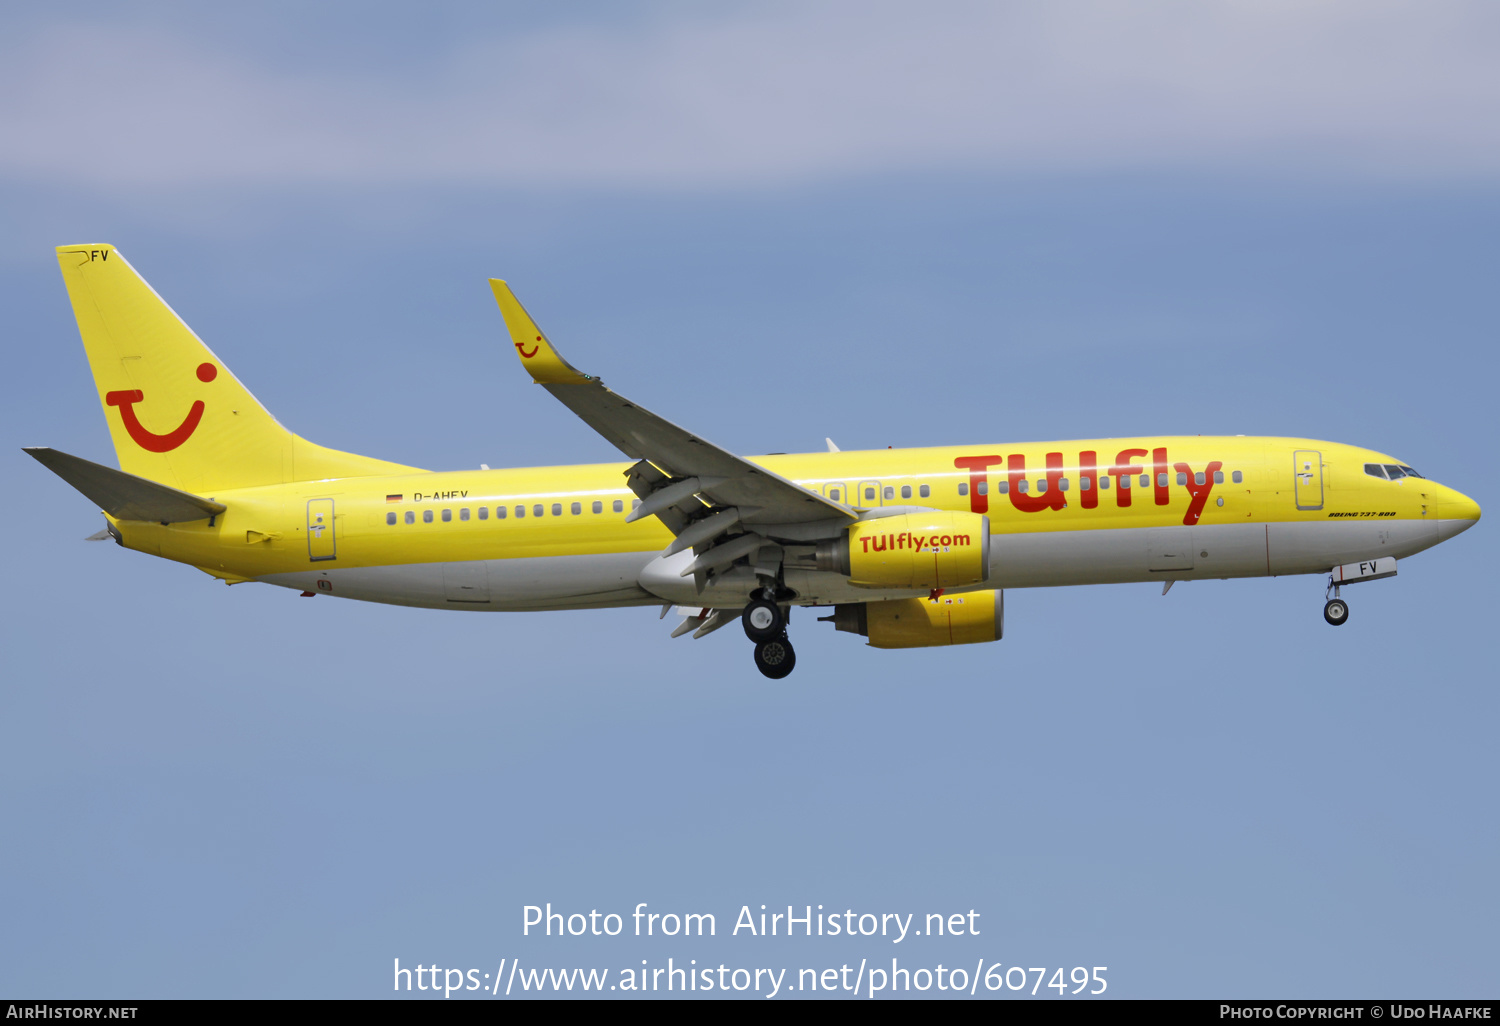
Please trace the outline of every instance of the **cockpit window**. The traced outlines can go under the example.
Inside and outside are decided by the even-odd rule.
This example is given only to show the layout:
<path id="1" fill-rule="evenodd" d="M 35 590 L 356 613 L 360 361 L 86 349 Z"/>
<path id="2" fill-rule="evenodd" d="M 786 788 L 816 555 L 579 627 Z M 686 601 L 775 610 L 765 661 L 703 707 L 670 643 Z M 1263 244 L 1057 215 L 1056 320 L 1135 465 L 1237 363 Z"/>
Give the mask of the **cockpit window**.
<path id="1" fill-rule="evenodd" d="M 1367 475 L 1379 478 L 1387 478 L 1393 481 L 1399 480 L 1405 477 L 1412 477 L 1424 479 L 1422 475 L 1409 466 L 1404 465 L 1368 463 L 1364 465 L 1364 470 Z"/>

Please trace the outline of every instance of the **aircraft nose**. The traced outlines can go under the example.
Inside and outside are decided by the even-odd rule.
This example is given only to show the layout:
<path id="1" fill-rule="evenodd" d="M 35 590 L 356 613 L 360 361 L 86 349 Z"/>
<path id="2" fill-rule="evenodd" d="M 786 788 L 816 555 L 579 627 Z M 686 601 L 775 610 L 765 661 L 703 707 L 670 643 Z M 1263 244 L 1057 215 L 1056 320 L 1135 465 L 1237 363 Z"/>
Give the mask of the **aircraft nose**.
<path id="1" fill-rule="evenodd" d="M 1476 501 L 1461 493 L 1445 486 L 1442 490 L 1437 504 L 1439 539 L 1446 540 L 1464 532 L 1481 518 L 1481 510 Z"/>

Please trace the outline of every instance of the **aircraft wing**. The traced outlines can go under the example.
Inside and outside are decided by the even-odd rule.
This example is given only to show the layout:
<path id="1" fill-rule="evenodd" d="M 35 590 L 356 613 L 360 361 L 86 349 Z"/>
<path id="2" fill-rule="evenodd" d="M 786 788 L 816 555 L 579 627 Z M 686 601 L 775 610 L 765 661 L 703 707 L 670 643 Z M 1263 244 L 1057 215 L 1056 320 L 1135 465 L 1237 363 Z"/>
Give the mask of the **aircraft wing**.
<path id="1" fill-rule="evenodd" d="M 582 373 L 566 361 L 549 342 L 503 280 L 491 279 L 490 283 L 522 363 L 534 379 L 594 429 L 637 463 L 627 474 L 631 488 L 643 500 L 630 517 L 637 520 L 655 513 L 682 540 L 692 525 L 734 510 L 723 525 L 726 529 L 734 520 L 767 537 L 778 536 L 776 526 L 831 520 L 841 526 L 857 518 L 853 510 L 717 446 L 611 391 L 596 377 Z"/>

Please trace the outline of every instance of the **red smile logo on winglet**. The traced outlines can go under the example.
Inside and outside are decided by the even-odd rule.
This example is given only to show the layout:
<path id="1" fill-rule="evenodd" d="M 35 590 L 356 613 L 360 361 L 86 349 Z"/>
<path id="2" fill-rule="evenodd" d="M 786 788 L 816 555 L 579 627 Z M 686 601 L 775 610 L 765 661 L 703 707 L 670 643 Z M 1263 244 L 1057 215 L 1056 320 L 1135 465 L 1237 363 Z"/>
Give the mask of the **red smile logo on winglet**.
<path id="1" fill-rule="evenodd" d="M 519 342 L 514 344 L 523 359 L 529 359 L 535 356 L 539 352 L 540 346 L 533 346 L 530 352 L 525 351 L 524 343 Z M 540 343 L 542 340 L 542 336 L 536 336 L 536 342 Z"/>
<path id="2" fill-rule="evenodd" d="M 192 435 L 201 421 L 205 408 L 204 402 L 200 400 L 194 401 L 182 423 L 175 429 L 165 434 L 158 434 L 150 431 L 141 424 L 135 412 L 134 405 L 143 401 L 143 392 L 138 389 L 106 392 L 105 404 L 120 407 L 122 422 L 130 436 L 139 446 L 151 452 L 162 453 L 176 449 Z M 199 380 L 206 383 L 214 380 L 218 372 L 214 364 L 205 362 L 198 367 L 196 373 Z"/>

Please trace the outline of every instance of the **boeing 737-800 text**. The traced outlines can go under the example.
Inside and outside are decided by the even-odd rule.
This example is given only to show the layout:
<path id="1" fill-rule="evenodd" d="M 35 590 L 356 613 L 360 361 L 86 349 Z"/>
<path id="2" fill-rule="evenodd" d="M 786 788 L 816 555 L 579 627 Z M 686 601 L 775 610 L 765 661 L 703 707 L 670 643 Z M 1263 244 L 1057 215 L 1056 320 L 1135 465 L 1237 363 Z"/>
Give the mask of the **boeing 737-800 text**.
<path id="1" fill-rule="evenodd" d="M 1004 588 L 1179 580 L 1295 574 L 1329 575 L 1324 618 L 1336 626 L 1349 616 L 1341 586 L 1393 576 L 1398 561 L 1463 532 L 1481 516 L 1477 503 L 1390 456 L 1346 444 L 1276 437 L 1149 437 L 846 452 L 738 457 L 622 398 L 563 359 L 502 281 L 490 281 L 520 363 L 534 379 L 629 458 L 618 464 L 433 472 L 320 447 L 284 429 L 110 245 L 60 246 L 57 254 L 120 465 L 119 471 L 45 447 L 25 450 L 103 509 L 109 534 L 122 546 L 194 566 L 231 584 L 258 580 L 300 591 L 396 604 L 463 610 L 548 610 L 660 604 L 690 611 L 673 633 L 702 636 L 737 619 L 755 645 L 755 663 L 768 677 L 785 677 L 796 661 L 786 628 L 792 606 L 831 606 L 830 622 L 883 648 L 965 644 L 1002 638 Z"/>

